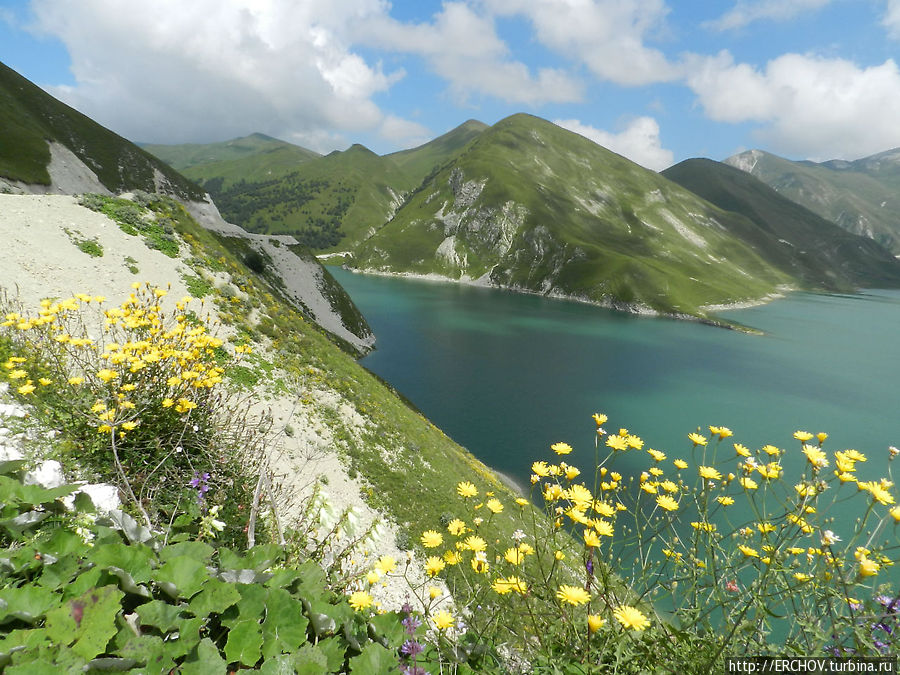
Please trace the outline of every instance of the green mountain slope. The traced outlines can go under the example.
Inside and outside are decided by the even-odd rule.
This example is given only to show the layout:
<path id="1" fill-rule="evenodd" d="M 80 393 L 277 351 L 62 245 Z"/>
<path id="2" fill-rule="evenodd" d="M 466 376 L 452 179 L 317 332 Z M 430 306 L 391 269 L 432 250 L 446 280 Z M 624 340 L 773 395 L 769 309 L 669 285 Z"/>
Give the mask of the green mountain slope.
<path id="1" fill-rule="evenodd" d="M 472 120 L 419 147 L 380 157 L 361 145 L 321 157 L 304 149 L 257 134 L 225 143 L 202 146 L 148 146 L 210 192 L 226 219 L 252 232 L 293 235 L 305 245 L 319 251 L 332 251 L 352 248 L 392 216 L 408 192 L 418 186 L 426 176 L 448 161 L 487 127 L 482 123 Z"/>
<path id="2" fill-rule="evenodd" d="M 871 239 L 850 233 L 777 192 L 753 176 L 728 165 L 706 159 L 690 159 L 663 171 L 662 175 L 690 190 L 724 210 L 738 213 L 751 220 L 755 227 L 742 229 L 741 236 L 755 245 L 769 261 L 808 284 L 841 290 L 862 286 L 877 287 L 900 285 L 900 262 L 886 249 Z"/>
<path id="3" fill-rule="evenodd" d="M 204 144 L 180 144 L 170 145 L 142 144 L 143 148 L 183 173 L 195 167 L 216 166 L 226 167 L 232 162 L 263 157 L 267 161 L 259 162 L 260 167 L 266 164 L 273 164 L 278 168 L 295 168 L 296 164 L 322 156 L 312 151 L 257 132 L 248 136 L 218 143 Z M 196 171 L 192 178 L 199 180 L 221 173 Z"/>
<path id="4" fill-rule="evenodd" d="M 30 185 L 51 186 L 51 141 L 69 150 L 94 173 L 102 186 L 113 193 L 138 189 L 150 192 L 163 191 L 185 200 L 203 200 L 203 191 L 172 168 L 152 155 L 54 98 L 0 62 L 0 177 Z"/>
<path id="5" fill-rule="evenodd" d="M 611 305 L 650 308 L 667 313 L 704 315 L 704 305 L 760 298 L 795 280 L 765 260 L 760 252 L 728 231 L 727 222 L 734 217 L 671 182 L 579 136 L 540 119 L 520 113 L 502 121 L 480 134 L 463 152 L 417 189 L 389 223 L 357 248 L 354 264 L 361 268 L 440 275 L 456 279 L 467 278 L 510 288 L 579 298 Z"/>
<path id="6" fill-rule="evenodd" d="M 751 150 L 726 159 L 726 163 L 751 174 L 790 199 L 851 232 L 871 238 L 888 248 L 895 254 L 900 253 L 900 151 L 894 150 L 851 162 L 836 160 L 823 163 L 795 162 L 758 150 Z"/>

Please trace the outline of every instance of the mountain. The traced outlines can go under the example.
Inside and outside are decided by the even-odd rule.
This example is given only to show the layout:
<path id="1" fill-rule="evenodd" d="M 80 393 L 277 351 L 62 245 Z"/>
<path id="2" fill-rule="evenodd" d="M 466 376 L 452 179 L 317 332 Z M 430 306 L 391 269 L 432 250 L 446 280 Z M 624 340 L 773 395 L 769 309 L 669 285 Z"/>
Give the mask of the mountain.
<path id="1" fill-rule="evenodd" d="M 209 146 L 163 146 L 158 155 L 177 167 L 182 164 L 186 175 L 202 184 L 215 200 L 225 218 L 253 232 L 292 235 L 314 250 L 330 251 L 351 249 L 392 216 L 407 194 L 431 172 L 451 158 L 487 127 L 482 122 L 470 121 L 417 148 L 381 156 L 358 144 L 320 158 L 309 151 L 257 135 Z M 248 148 L 244 155 L 239 148 Z"/>
<path id="2" fill-rule="evenodd" d="M 729 229 L 736 216 L 720 210 L 685 189 L 577 135 L 538 118 L 519 113 L 481 132 L 461 153 L 421 184 L 389 221 L 355 250 L 353 264 L 359 268 L 470 279 L 502 287 L 676 314 L 705 315 L 704 305 L 757 299 L 797 280 L 766 260 L 763 253 Z"/>
<path id="3" fill-rule="evenodd" d="M 662 175 L 709 201 L 722 209 L 744 215 L 753 225 L 740 232 L 743 239 L 752 243 L 770 262 L 809 285 L 836 290 L 851 290 L 858 287 L 895 287 L 900 285 L 900 262 L 885 248 L 871 239 L 850 233 L 779 193 L 752 175 L 725 164 L 706 159 L 690 159 L 663 171 Z"/>
<path id="4" fill-rule="evenodd" d="M 174 196 L 200 222 L 245 260 L 264 261 L 258 265 L 266 271 L 286 302 L 329 335 L 331 339 L 356 355 L 372 349 L 374 337 L 364 319 L 346 294 L 310 252 L 289 237 L 277 238 L 252 234 L 223 221 L 214 203 L 207 201 L 203 190 L 159 159 L 52 97 L 0 63 L 0 119 L 3 123 L 0 141 L 0 192 L 61 194 L 143 192 L 139 200 L 150 203 L 158 193 Z M 122 201 L 96 201 L 107 215 L 114 216 L 122 211 L 130 214 L 129 227 L 162 249 L 170 249 L 175 239 L 170 225 L 155 227 Z"/>
<path id="5" fill-rule="evenodd" d="M 0 191 L 56 192 L 67 193 L 88 191 L 114 193 L 138 189 L 150 192 L 164 192 L 186 201 L 203 201 L 204 191 L 172 168 L 149 153 L 56 99 L 0 62 Z"/>
<path id="6" fill-rule="evenodd" d="M 790 199 L 851 232 L 871 238 L 891 250 L 895 255 L 900 254 L 900 161 L 899 148 L 854 161 L 833 160 L 821 163 L 805 161 L 795 162 L 758 150 L 750 150 L 726 159 L 725 163 L 751 174 Z"/>
<path id="7" fill-rule="evenodd" d="M 267 180 L 294 170 L 298 164 L 321 157 L 319 153 L 256 132 L 248 136 L 218 143 L 204 144 L 156 145 L 146 143 L 143 148 L 193 180 L 201 184 L 213 178 L 221 177 L 226 186 L 238 180 Z"/>

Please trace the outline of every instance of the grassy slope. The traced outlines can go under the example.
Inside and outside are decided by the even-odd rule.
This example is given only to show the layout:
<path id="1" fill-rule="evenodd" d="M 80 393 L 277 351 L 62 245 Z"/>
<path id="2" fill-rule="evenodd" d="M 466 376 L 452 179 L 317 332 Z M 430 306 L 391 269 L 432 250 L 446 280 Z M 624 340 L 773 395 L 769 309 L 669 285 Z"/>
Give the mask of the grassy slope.
<path id="1" fill-rule="evenodd" d="M 729 235 L 718 220 L 731 217 L 672 183 L 587 140 L 540 119 L 526 115 L 514 115 L 484 132 L 455 160 L 418 191 L 395 217 L 359 249 L 358 265 L 421 273 L 435 272 L 456 277 L 463 273 L 475 278 L 490 272 L 492 280 L 505 285 L 546 292 L 548 282 L 555 291 L 599 300 L 643 304 L 667 312 L 701 313 L 701 305 L 763 296 L 790 278 L 773 268 L 744 243 Z M 449 232 L 436 216 L 456 210 L 461 213 L 462 225 L 457 235 L 457 250 L 468 258 L 464 269 L 435 258 L 435 251 Z M 478 213 L 495 223 L 502 219 L 504 204 L 508 211 L 523 207 L 528 211 L 522 226 L 509 225 L 512 244 L 507 252 L 498 251 L 497 236 L 489 234 Z M 456 196 L 450 184 L 454 171 L 461 171 L 464 181 L 486 181 L 473 209 L 455 207 Z M 701 237 L 705 245 L 692 244 L 690 237 Z M 683 235 L 668 221 L 677 220 Z"/>
<path id="2" fill-rule="evenodd" d="M 95 172 L 102 183 L 113 192 L 137 189 L 155 192 L 154 168 L 164 175 L 179 198 L 200 199 L 203 195 L 202 190 L 155 157 L 54 98 L 3 64 L 0 64 L 0 127 L 5 131 L 0 137 L 0 175 L 17 181 L 47 185 L 51 182 L 47 169 L 50 158 L 46 140 L 56 141 L 67 147 Z"/>
<path id="3" fill-rule="evenodd" d="M 254 232 L 295 235 L 305 244 L 318 251 L 343 250 L 354 246 L 390 217 L 405 194 L 412 190 L 434 169 L 447 161 L 487 126 L 471 119 L 459 127 L 419 147 L 380 157 L 360 145 L 322 157 L 301 148 L 256 135 L 222 144 L 202 146 L 150 146 L 164 158 L 210 191 L 225 218 Z"/>
<path id="4" fill-rule="evenodd" d="M 298 163 L 319 157 L 319 154 L 301 147 L 259 133 L 255 133 L 248 136 L 218 143 L 202 144 L 185 144 L 165 145 L 143 144 L 144 149 L 182 172 L 195 167 L 218 166 L 226 167 L 232 162 L 251 159 L 261 155 L 270 158 L 277 158 L 278 168 L 294 168 Z M 204 179 L 211 176 L 223 175 L 211 169 L 207 171 L 202 171 L 191 177 L 197 180 Z M 247 177 L 251 177 L 250 172 L 246 172 Z"/>
<path id="5" fill-rule="evenodd" d="M 829 162 L 821 164 L 810 162 L 795 162 L 767 153 L 755 150 L 727 159 L 727 163 L 747 171 L 786 197 L 849 231 L 869 237 L 900 255 L 900 200 L 897 196 L 900 185 L 900 164 L 896 160 L 878 165 L 877 156 L 852 162 Z"/>
<path id="6" fill-rule="evenodd" d="M 269 387 L 279 394 L 299 397 L 298 405 L 316 405 L 302 396 L 304 390 L 333 391 L 354 407 L 367 422 L 361 436 L 348 421 L 331 410 L 319 410 L 349 465 L 361 474 L 370 503 L 392 515 L 399 524 L 411 524 L 414 535 L 421 526 L 438 527 L 441 514 L 460 508 L 454 487 L 461 480 L 473 480 L 481 490 L 493 490 L 508 503 L 513 497 L 485 465 L 451 440 L 425 418 L 401 400 L 389 386 L 359 365 L 352 356 L 334 345 L 319 327 L 309 322 L 280 297 L 278 285 L 253 272 L 244 262 L 240 240 L 216 235 L 198 225 L 180 208 L 174 216 L 174 229 L 191 245 L 192 265 L 231 275 L 231 282 L 246 291 L 248 298 L 240 303 L 228 297 L 214 298 L 221 316 L 245 336 L 269 341 L 269 352 L 278 358 L 253 355 L 244 374 L 247 385 Z M 251 313 L 263 318 L 256 326 L 246 322 Z M 277 375 L 280 368 L 287 375 Z"/>
<path id="7" fill-rule="evenodd" d="M 757 226 L 743 235 L 765 252 L 765 256 L 784 271 L 803 279 L 806 283 L 834 290 L 845 290 L 861 286 L 897 286 L 900 281 L 900 264 L 891 253 L 872 240 L 852 234 L 783 196 L 751 175 L 725 164 L 706 159 L 691 159 L 663 171 L 663 175 L 723 209 L 743 214 Z"/>

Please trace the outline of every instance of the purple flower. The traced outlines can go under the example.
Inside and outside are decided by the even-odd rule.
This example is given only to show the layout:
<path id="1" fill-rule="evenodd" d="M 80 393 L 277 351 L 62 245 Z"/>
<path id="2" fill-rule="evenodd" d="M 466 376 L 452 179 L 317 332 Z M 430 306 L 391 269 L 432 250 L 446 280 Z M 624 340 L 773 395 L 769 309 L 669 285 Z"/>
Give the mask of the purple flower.
<path id="1" fill-rule="evenodd" d="M 401 665 L 400 668 L 400 672 L 404 675 L 428 675 L 424 668 L 418 666 L 410 665 Z"/>
<path id="2" fill-rule="evenodd" d="M 407 634 L 411 636 L 415 633 L 416 629 L 422 624 L 421 620 L 410 614 L 401 621 L 401 622 L 405 629 Z"/>
<path id="3" fill-rule="evenodd" d="M 594 568 L 593 559 L 589 558 L 586 563 L 586 571 L 589 576 L 593 576 Z"/>
<path id="4" fill-rule="evenodd" d="M 414 640 L 406 640 L 400 648 L 401 653 L 409 657 L 414 657 L 424 651 L 423 645 Z"/>

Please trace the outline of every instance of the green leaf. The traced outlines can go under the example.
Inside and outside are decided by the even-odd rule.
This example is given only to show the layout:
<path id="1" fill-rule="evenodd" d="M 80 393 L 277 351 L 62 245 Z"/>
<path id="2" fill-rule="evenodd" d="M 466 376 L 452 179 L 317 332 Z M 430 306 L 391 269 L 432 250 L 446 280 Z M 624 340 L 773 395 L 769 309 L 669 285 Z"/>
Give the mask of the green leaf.
<path id="1" fill-rule="evenodd" d="M 83 572 L 75 578 L 73 582 L 62 589 L 64 598 L 71 598 L 79 596 L 95 587 L 102 585 L 98 582 L 104 573 L 100 568 L 94 567 Z"/>
<path id="2" fill-rule="evenodd" d="M 346 649 L 340 638 L 333 637 L 321 640 L 316 645 L 327 658 L 327 666 L 330 672 L 337 672 L 343 668 Z"/>
<path id="3" fill-rule="evenodd" d="M 245 620 L 237 623 L 230 628 L 225 648 L 225 656 L 229 663 L 239 662 L 249 667 L 254 666 L 259 660 L 261 656 L 261 649 L 263 641 L 262 630 L 258 622 L 254 620 Z"/>
<path id="4" fill-rule="evenodd" d="M 369 624 L 370 628 L 369 633 L 370 638 L 377 641 L 387 647 L 398 649 L 403 643 L 407 636 L 404 628 L 401 622 L 401 615 L 395 612 L 375 616 L 370 619 Z"/>
<path id="5" fill-rule="evenodd" d="M 262 626 L 264 639 L 263 656 L 267 658 L 283 653 L 291 653 L 306 641 L 308 621 L 303 612 L 303 605 L 283 589 L 272 589 L 269 593 L 266 605 L 266 617 Z"/>
<path id="6" fill-rule="evenodd" d="M 118 567 L 110 566 L 105 571 L 119 579 L 119 585 L 122 590 L 128 593 L 148 598 L 152 595 L 145 586 L 136 584 L 132 576 L 124 570 Z"/>
<path id="7" fill-rule="evenodd" d="M 350 674 L 363 675 L 383 675 L 396 670 L 397 666 L 397 658 L 395 653 L 378 644 L 372 643 L 364 648 L 361 654 L 349 660 L 350 670 Z"/>
<path id="8" fill-rule="evenodd" d="M 181 620 L 181 616 L 184 609 L 183 605 L 173 605 L 161 600 L 154 600 L 150 602 L 139 606 L 135 610 L 139 617 L 142 625 L 155 627 L 164 634 L 178 629 Z"/>
<path id="9" fill-rule="evenodd" d="M 32 528 L 51 515 L 48 511 L 28 511 L 17 516 L 0 521 L 0 526 L 4 527 L 13 534 L 19 534 Z"/>
<path id="10" fill-rule="evenodd" d="M 236 607 L 228 612 L 228 616 L 222 618 L 222 623 L 230 627 L 241 621 L 248 620 L 259 622 L 263 617 L 269 590 L 259 585 L 240 585 L 235 587 L 242 596 Z"/>
<path id="11" fill-rule="evenodd" d="M 165 645 L 167 655 L 177 660 L 178 659 L 185 656 L 197 647 L 201 639 L 201 629 L 203 629 L 207 620 L 204 616 L 198 618 L 186 619 L 181 621 L 178 626 L 177 639 L 172 640 L 173 634 L 168 635 Z"/>
<path id="12" fill-rule="evenodd" d="M 151 580 L 151 559 L 155 557 L 153 552 L 147 545 L 129 545 L 119 541 L 97 544 L 87 552 L 87 559 L 102 568 L 117 567 L 128 571 L 136 583 L 145 583 Z"/>
<path id="13" fill-rule="evenodd" d="M 104 525 L 108 525 L 119 531 L 123 532 L 130 542 L 135 543 L 143 543 L 148 541 L 152 538 L 152 534 L 148 528 L 142 525 L 139 525 L 135 519 L 129 515 L 119 510 L 114 510 L 97 519 L 97 524 Z"/>
<path id="14" fill-rule="evenodd" d="M 199 591 L 205 582 L 209 580 L 209 574 L 204 563 L 194 558 L 185 556 L 176 556 L 171 558 L 154 573 L 153 578 L 160 583 L 165 591 L 174 597 L 190 598 Z M 166 583 L 172 584 L 174 589 L 162 585 Z"/>
<path id="15" fill-rule="evenodd" d="M 90 660 L 85 667 L 86 672 L 121 672 L 132 669 L 140 663 L 133 658 L 107 657 L 101 657 Z"/>
<path id="16" fill-rule="evenodd" d="M 69 600 L 60 607 L 47 612 L 46 625 L 47 633 L 51 640 L 63 645 L 71 645 L 72 651 L 87 660 L 91 659 L 104 652 L 107 644 L 117 631 L 115 621 L 124 595 L 116 586 L 105 586 L 90 590 L 77 598 Z"/>
<path id="17" fill-rule="evenodd" d="M 326 584 L 325 573 L 319 565 L 312 561 L 306 561 L 298 567 L 299 576 L 298 593 L 307 600 L 312 600 L 320 598 L 325 595 Z"/>
<path id="18" fill-rule="evenodd" d="M 343 656 L 341 656 L 341 662 L 335 669 L 329 669 L 329 660 L 327 655 L 318 646 L 306 643 L 293 655 L 293 664 L 297 671 L 298 675 L 323 675 L 330 672 L 336 672 L 342 664 Z"/>
<path id="19" fill-rule="evenodd" d="M 51 536 L 40 541 L 36 542 L 36 548 L 44 555 L 51 555 L 57 558 L 70 554 L 84 554 L 89 548 L 79 535 L 68 529 L 59 528 L 54 530 Z"/>
<path id="20" fill-rule="evenodd" d="M 215 550 L 208 544 L 198 541 L 187 541 L 165 546 L 159 553 L 159 558 L 164 561 L 183 556 L 208 563 L 212 556 Z"/>
<path id="21" fill-rule="evenodd" d="M 182 675 L 223 675 L 226 673 L 227 663 L 221 656 L 218 649 L 212 641 L 208 638 L 204 638 L 198 645 L 189 659 L 184 662 L 181 667 L 181 671 Z"/>
<path id="22" fill-rule="evenodd" d="M 273 658 L 267 658 L 262 664 L 259 671 L 262 675 L 295 675 L 296 670 L 293 664 L 293 657 L 290 655 L 279 655 Z"/>
<path id="23" fill-rule="evenodd" d="M 235 586 L 215 579 L 209 579 L 203 588 L 190 602 L 191 609 L 195 616 L 206 616 L 212 613 L 222 614 L 229 607 L 240 601 L 242 597 Z"/>
<path id="24" fill-rule="evenodd" d="M 271 578 L 265 582 L 265 585 L 271 588 L 285 588 L 290 586 L 302 575 L 295 569 L 286 568 L 273 571 Z"/>
<path id="25" fill-rule="evenodd" d="M 15 588 L 8 588 L 0 590 L 0 599 L 7 605 L 0 613 L 0 625 L 7 623 L 15 619 L 19 619 L 28 623 L 34 623 L 43 617 L 46 612 L 57 605 L 60 598 L 49 589 L 34 585 Z"/>
<path id="26" fill-rule="evenodd" d="M 263 544 L 255 546 L 248 551 L 245 557 L 245 566 L 249 566 L 259 572 L 267 570 L 274 564 L 283 559 L 284 551 L 282 547 L 277 544 Z"/>
<path id="27" fill-rule="evenodd" d="M 154 635 L 146 635 L 136 636 L 132 634 L 127 642 L 119 649 L 115 653 L 124 658 L 134 659 L 141 667 L 140 672 L 147 675 L 166 675 L 176 669 L 176 662 L 168 655 L 162 638 Z"/>

